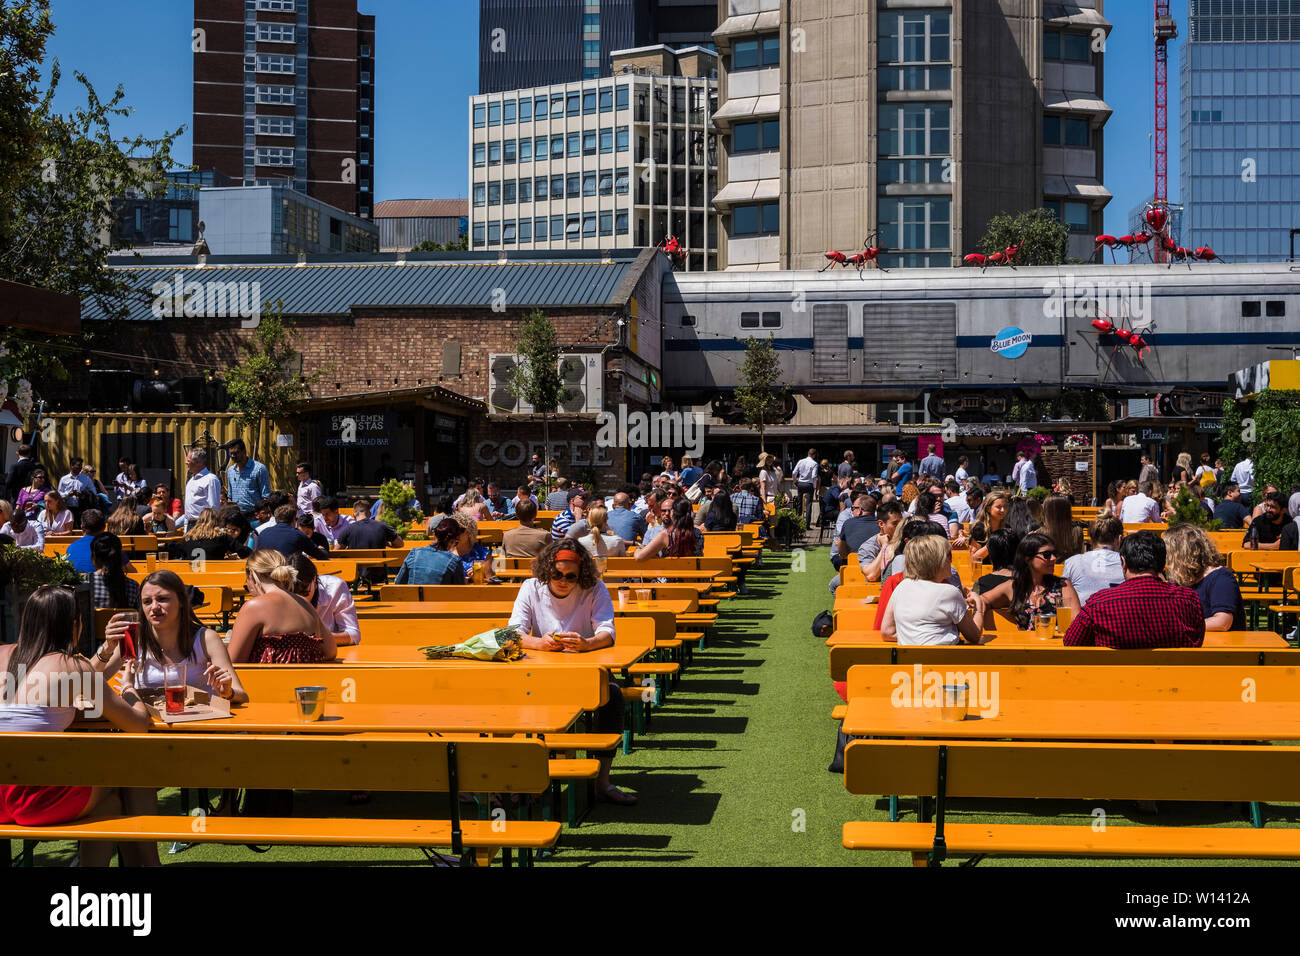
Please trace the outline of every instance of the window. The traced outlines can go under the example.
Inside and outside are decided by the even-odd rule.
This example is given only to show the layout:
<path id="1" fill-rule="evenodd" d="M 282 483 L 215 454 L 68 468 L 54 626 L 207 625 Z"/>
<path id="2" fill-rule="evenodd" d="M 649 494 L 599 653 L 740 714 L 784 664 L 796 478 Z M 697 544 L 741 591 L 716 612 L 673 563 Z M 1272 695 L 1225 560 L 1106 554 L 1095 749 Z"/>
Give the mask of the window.
<path id="1" fill-rule="evenodd" d="M 503 231 L 502 240 L 503 244 L 514 244 L 517 238 L 516 227 L 516 222 L 513 220 L 508 220 L 503 223 Z"/>
<path id="2" fill-rule="evenodd" d="M 946 11 L 917 11 L 897 12 L 889 11 L 882 14 L 879 21 L 879 90 L 946 90 L 951 88 L 950 16 Z M 941 66 L 917 65 L 913 64 L 945 64 Z"/>
<path id="3" fill-rule="evenodd" d="M 613 187 L 614 177 L 612 171 L 602 171 L 599 175 L 599 195 L 606 196 L 612 195 L 613 191 Z"/>
<path id="4" fill-rule="evenodd" d="M 1091 61 L 1091 34 L 1072 32 L 1046 31 L 1044 35 L 1044 60 L 1078 62 L 1087 63 Z"/>
<path id="5" fill-rule="evenodd" d="M 597 174 L 593 172 L 583 173 L 582 182 L 582 196 L 596 196 Z"/>
<path id="6" fill-rule="evenodd" d="M 1261 303 L 1258 301 L 1242 301 L 1241 306 L 1241 316 L 1247 318 L 1257 318 L 1261 316 Z"/>
<path id="7" fill-rule="evenodd" d="M 257 85 L 255 94 L 257 104 L 282 105 L 293 105 L 295 101 L 295 88 L 291 86 L 275 86 Z"/>
<path id="8" fill-rule="evenodd" d="M 193 241 L 193 209 L 176 207 L 169 210 L 168 239 L 178 241 Z M 137 213 L 141 212 L 137 208 Z"/>
<path id="9" fill-rule="evenodd" d="M 295 41 L 294 29 L 293 25 L 273 23 L 257 23 L 256 28 L 256 38 L 258 42 L 276 42 L 291 43 Z"/>
<path id="10" fill-rule="evenodd" d="M 607 87 L 600 90 L 599 95 L 599 109 L 601 113 L 613 111 L 614 93 L 612 88 Z"/>
<path id="11" fill-rule="evenodd" d="M 370 138 L 371 134 L 370 127 L 367 125 L 361 125 L 359 128 L 359 137 L 365 139 Z"/>
<path id="12" fill-rule="evenodd" d="M 517 106 L 516 101 L 512 99 L 503 102 L 503 124 L 514 124 L 516 121 L 516 112 Z"/>
<path id="13" fill-rule="evenodd" d="M 361 84 L 370 84 L 372 81 L 372 74 L 368 71 L 361 71 L 360 76 L 360 80 Z"/>
<path id="14" fill-rule="evenodd" d="M 501 145 L 500 141 L 493 141 L 488 143 L 488 164 L 491 166 L 499 165 L 501 162 Z"/>
<path id="15" fill-rule="evenodd" d="M 519 243 L 527 243 L 532 241 L 532 219 L 520 219 L 518 225 Z"/>
<path id="16" fill-rule="evenodd" d="M 500 205 L 501 199 L 501 184 L 498 182 L 488 183 L 487 191 L 488 193 L 488 206 L 494 206 Z"/>
<path id="17" fill-rule="evenodd" d="M 734 237 L 742 237 L 764 235 L 773 235 L 779 233 L 779 203 L 766 203 L 762 204 L 736 206 L 733 210 L 731 234 Z"/>
<path id="18" fill-rule="evenodd" d="M 756 329 L 760 327 L 760 313 L 756 312 L 742 312 L 740 316 L 740 325 L 742 329 Z"/>
<path id="19" fill-rule="evenodd" d="M 589 34 L 599 34 L 600 30 L 599 28 L 600 16 L 598 12 L 596 13 L 584 13 L 583 24 L 584 33 Z"/>
<path id="20" fill-rule="evenodd" d="M 615 232 L 619 235 L 625 235 L 629 233 L 629 226 L 628 213 L 624 211 L 616 213 L 616 221 Z"/>
<path id="21" fill-rule="evenodd" d="M 778 65 L 780 61 L 780 37 L 774 35 L 751 40 L 738 42 L 733 46 L 732 63 L 732 70 L 736 71 Z"/>
<path id="22" fill-rule="evenodd" d="M 473 107 L 473 124 L 474 128 L 484 128 L 486 125 L 486 104 L 482 103 L 476 103 Z"/>
<path id="23" fill-rule="evenodd" d="M 552 119 L 558 119 L 564 115 L 564 94 L 556 94 L 551 97 L 550 110 L 550 115 Z"/>
<path id="24" fill-rule="evenodd" d="M 593 130 L 583 132 L 583 155 L 595 155 L 597 151 L 597 131 Z"/>
<path id="25" fill-rule="evenodd" d="M 520 123 L 531 121 L 532 117 L 533 100 L 529 99 L 521 99 L 518 103 L 518 119 Z"/>
<path id="26" fill-rule="evenodd" d="M 504 141 L 504 156 L 503 160 L 505 164 L 514 164 L 517 158 L 516 147 L 516 141 L 513 139 Z"/>
<path id="27" fill-rule="evenodd" d="M 547 227 L 547 219 L 544 217 L 537 217 L 534 221 L 534 226 L 535 236 L 537 240 L 545 240 L 548 234 Z"/>
<path id="28" fill-rule="evenodd" d="M 294 149 L 289 147 L 256 147 L 256 164 L 267 166 L 294 166 Z"/>
<path id="29" fill-rule="evenodd" d="M 503 184 L 503 204 L 513 204 L 516 202 L 517 184 L 515 180 L 506 180 Z"/>
<path id="30" fill-rule="evenodd" d="M 578 173 L 572 173 L 567 175 L 566 188 L 566 195 L 569 199 L 578 197 L 581 183 L 581 175 Z"/>
<path id="31" fill-rule="evenodd" d="M 549 155 L 548 139 L 544 136 L 535 137 L 534 144 L 534 154 L 537 161 L 545 161 Z"/>
<path id="32" fill-rule="evenodd" d="M 779 329 L 781 325 L 781 312 L 741 312 L 740 323 L 742 329 Z"/>
<path id="33" fill-rule="evenodd" d="M 543 120 L 548 118 L 548 99 L 545 97 L 537 97 L 534 102 L 534 112 L 536 120 Z"/>
<path id="34" fill-rule="evenodd" d="M 273 135 L 290 136 L 294 135 L 294 120 L 288 117 L 258 116 L 256 125 L 257 135 Z"/>
<path id="35" fill-rule="evenodd" d="M 564 237 L 565 228 L 563 216 L 552 216 L 550 220 L 550 240 L 557 241 Z"/>
<path id="36" fill-rule="evenodd" d="M 564 185 L 565 187 L 565 180 L 563 175 L 557 175 L 551 177 L 550 194 L 552 199 L 563 199 L 565 194 Z"/>
<path id="37" fill-rule="evenodd" d="M 520 140 L 518 148 L 519 150 L 518 157 L 520 162 L 528 162 L 532 160 L 533 140 L 525 138 Z"/>
<path id="38" fill-rule="evenodd" d="M 781 312 L 762 312 L 761 328 L 781 328 Z"/>
<path id="39" fill-rule="evenodd" d="M 371 57 L 371 47 L 364 44 L 359 46 L 359 56 L 362 58 L 367 58 Z"/>
<path id="40" fill-rule="evenodd" d="M 477 142 L 474 146 L 474 167 L 483 167 L 486 162 L 486 144 Z"/>
<path id="41" fill-rule="evenodd" d="M 551 142 L 551 158 L 562 158 L 564 155 L 564 136 L 561 134 L 552 135 Z"/>
<path id="42" fill-rule="evenodd" d="M 256 6 L 256 10 L 260 11 L 281 12 L 296 12 L 295 0 L 257 0 Z"/>
<path id="43" fill-rule="evenodd" d="M 477 207 L 481 207 L 485 205 L 486 189 L 485 184 L 475 184 L 473 192 L 473 204 Z"/>
<path id="44" fill-rule="evenodd" d="M 619 152 L 627 151 L 629 148 L 629 130 L 625 127 L 617 130 L 616 139 L 616 150 Z"/>
<path id="45" fill-rule="evenodd" d="M 688 314 L 682 314 L 679 320 L 679 324 L 683 327 L 694 327 L 696 324 L 696 317 Z"/>
<path id="46" fill-rule="evenodd" d="M 488 126 L 493 127 L 501 125 L 501 102 L 490 102 L 488 105 Z"/>
<path id="47" fill-rule="evenodd" d="M 370 154 L 366 152 L 361 152 L 359 155 L 359 165 L 370 165 Z"/>
<path id="48" fill-rule="evenodd" d="M 1284 317 L 1286 313 L 1285 305 L 1285 301 L 1266 301 L 1265 313 L 1267 317 Z"/>
<path id="49" fill-rule="evenodd" d="M 589 90 L 583 92 L 582 105 L 584 115 L 597 113 L 597 90 Z"/>
<path id="50" fill-rule="evenodd" d="M 880 112 L 878 150 L 880 158 L 879 177 L 880 184 L 907 183 L 940 183 L 945 181 L 945 170 L 950 169 L 941 158 L 892 161 L 887 157 L 946 157 L 950 151 L 950 107 L 946 104 L 890 104 L 883 104 Z"/>
<path id="51" fill-rule="evenodd" d="M 497 244 L 500 242 L 501 230 L 501 223 L 498 221 L 488 223 L 488 244 Z"/>
<path id="52" fill-rule="evenodd" d="M 613 152 L 613 129 L 602 129 L 599 133 L 599 152 L 605 154 Z"/>
<path id="53" fill-rule="evenodd" d="M 1052 146 L 1088 147 L 1090 143 L 1090 129 L 1088 119 L 1047 114 L 1044 117 L 1044 145 Z"/>
<path id="54" fill-rule="evenodd" d="M 599 215 L 599 231 L 601 236 L 608 236 L 613 234 L 613 215 L 612 211 L 602 211 Z"/>
<path id="55" fill-rule="evenodd" d="M 576 214 L 568 216 L 565 226 L 565 233 L 566 237 L 570 242 L 579 239 L 582 225 L 581 216 Z"/>
<path id="56" fill-rule="evenodd" d="M 926 196 L 882 197 L 879 202 L 881 233 L 881 245 L 895 252 L 907 250 L 948 250 L 950 246 L 950 198 Z"/>
<path id="57" fill-rule="evenodd" d="M 597 235 L 597 217 L 595 213 L 588 213 L 583 216 L 583 237 L 591 237 Z"/>
<path id="58" fill-rule="evenodd" d="M 1046 200 L 1043 207 L 1053 213 L 1059 221 L 1065 222 L 1071 231 L 1082 232 L 1090 232 L 1089 228 L 1091 208 L 1087 202 L 1055 200 Z"/>
<path id="59" fill-rule="evenodd" d="M 535 193 L 537 201 L 543 201 L 548 199 L 548 179 L 545 177 L 537 177 L 534 184 Z"/>
<path id="60" fill-rule="evenodd" d="M 617 172 L 615 179 L 615 192 L 619 195 L 624 195 L 628 194 L 629 190 L 630 172 L 626 169 L 622 169 Z"/>
<path id="61" fill-rule="evenodd" d="M 579 156 L 581 151 L 581 133 L 576 131 L 568 133 L 567 140 L 567 156 L 572 157 Z"/>
<path id="62" fill-rule="evenodd" d="M 371 102 L 369 98 L 361 98 L 359 102 L 359 107 L 362 112 L 368 112 L 371 108 Z"/>
<path id="63" fill-rule="evenodd" d="M 780 65 L 780 40 L 779 36 L 764 37 L 761 41 L 761 65 L 766 66 Z"/>
<path id="64" fill-rule="evenodd" d="M 779 148 L 779 120 L 763 121 L 737 124 L 733 127 L 732 154 L 770 150 Z"/>
<path id="65" fill-rule="evenodd" d="M 568 116 L 574 116 L 579 115 L 581 106 L 581 93 L 576 91 L 567 94 L 567 101 L 566 112 Z"/>
<path id="66" fill-rule="evenodd" d="M 533 181 L 529 179 L 522 179 L 518 181 L 518 199 L 520 203 L 532 202 Z"/>
<path id="67" fill-rule="evenodd" d="M 477 247 L 484 245 L 484 239 L 485 227 L 483 223 L 475 223 L 473 227 L 473 245 Z"/>
<path id="68" fill-rule="evenodd" d="M 629 88 L 626 84 L 616 87 L 616 109 L 623 110 L 629 108 Z"/>

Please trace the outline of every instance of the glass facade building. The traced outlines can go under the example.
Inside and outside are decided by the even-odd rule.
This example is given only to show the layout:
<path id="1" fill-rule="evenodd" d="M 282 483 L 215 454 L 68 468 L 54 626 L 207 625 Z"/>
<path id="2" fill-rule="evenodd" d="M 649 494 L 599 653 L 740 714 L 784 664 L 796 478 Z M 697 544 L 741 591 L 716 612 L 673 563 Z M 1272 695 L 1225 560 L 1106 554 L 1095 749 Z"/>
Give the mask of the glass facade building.
<path id="1" fill-rule="evenodd" d="M 1300 228 L 1300 0 L 1190 0 L 1190 29 L 1180 68 L 1181 150 L 1181 197 L 1185 212 L 1182 244 L 1189 247 L 1209 246 L 1229 260 L 1280 261 L 1290 256 L 1290 229 Z"/>

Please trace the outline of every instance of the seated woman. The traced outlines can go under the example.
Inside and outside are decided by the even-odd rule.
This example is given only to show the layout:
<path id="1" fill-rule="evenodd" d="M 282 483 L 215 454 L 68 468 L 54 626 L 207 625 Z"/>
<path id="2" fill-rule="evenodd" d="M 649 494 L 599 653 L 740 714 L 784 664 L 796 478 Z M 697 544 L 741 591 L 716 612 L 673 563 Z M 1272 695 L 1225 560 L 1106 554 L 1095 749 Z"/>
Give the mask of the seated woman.
<path id="1" fill-rule="evenodd" d="M 47 537 L 51 535 L 66 534 L 73 531 L 73 516 L 71 511 L 65 506 L 63 497 L 57 490 L 50 490 L 45 497 L 45 506 L 38 516 L 36 523 L 41 527 L 43 535 Z"/>
<path id="2" fill-rule="evenodd" d="M 141 624 L 139 632 L 138 663 L 135 685 L 139 689 L 156 691 L 160 696 L 165 685 L 165 667 L 169 664 L 184 664 L 186 684 L 235 703 L 247 703 L 248 696 L 233 668 L 227 648 L 216 631 L 201 624 L 194 615 L 188 590 L 178 575 L 162 569 L 149 575 L 140 587 Z M 104 643 L 91 660 L 92 666 L 110 677 L 123 665 L 123 638 L 128 626 L 122 615 L 115 615 L 106 626 Z"/>
<path id="3" fill-rule="evenodd" d="M 951 570 L 951 547 L 945 535 L 927 534 L 910 541 L 906 549 L 905 578 L 895 588 L 884 614 L 881 630 L 885 640 L 895 640 L 901 645 L 951 645 L 965 641 L 972 644 L 982 644 L 984 608 L 981 600 L 976 596 L 974 609 L 969 607 L 960 587 L 953 587 L 949 580 Z"/>
<path id="4" fill-rule="evenodd" d="M 95 569 L 92 579 L 92 598 L 96 609 L 105 608 L 133 609 L 139 607 L 140 587 L 136 581 L 126 576 L 121 541 L 116 534 L 105 532 L 96 536 L 91 543 L 91 559 Z"/>
<path id="5" fill-rule="evenodd" d="M 703 525 L 706 531 L 719 531 L 728 532 L 735 531 L 738 520 L 734 504 L 724 488 L 718 492 L 709 502 Z"/>
<path id="6" fill-rule="evenodd" d="M 1007 492 L 993 492 L 985 498 L 981 508 L 973 520 L 970 531 L 970 556 L 972 563 L 984 560 L 988 555 L 987 543 L 990 535 L 1004 526 L 1011 498 Z"/>
<path id="7" fill-rule="evenodd" d="M 76 685 L 98 687 L 96 703 L 111 726 L 129 733 L 147 732 L 151 725 L 150 714 L 132 686 L 134 662 L 128 662 L 121 695 L 97 680 L 89 663 L 74 652 L 80 638 L 81 621 L 71 589 L 45 585 L 32 593 L 24 606 L 16 644 L 0 646 L 0 680 L 5 680 L 5 692 L 0 697 L 0 733 L 65 732 L 77 717 Z M 157 815 L 156 791 L 88 786 L 0 785 L 0 822 L 28 826 L 50 826 L 68 823 L 93 815 L 122 814 Z M 121 843 L 122 865 L 159 865 L 156 843 Z M 80 861 L 83 866 L 108 866 L 114 844 L 108 841 L 88 841 L 80 845 Z"/>
<path id="8" fill-rule="evenodd" d="M 982 595 L 988 607 L 994 609 L 1007 608 L 1020 630 L 1033 630 L 1035 614 L 1067 607 L 1077 614 L 1080 608 L 1077 594 L 1069 581 L 1052 573 L 1057 553 L 1052 539 L 1044 534 L 1036 532 L 1025 535 L 1017 547 L 1011 580 Z"/>
<path id="9" fill-rule="evenodd" d="M 222 524 L 219 512 L 215 509 L 205 508 L 198 518 L 185 529 L 184 539 L 170 543 L 167 549 L 170 556 L 178 560 L 193 561 L 200 558 L 207 561 L 221 560 L 232 554 L 246 559 L 252 551 L 238 542 Z"/>
<path id="10" fill-rule="evenodd" d="M 628 543 L 618 536 L 608 531 L 608 511 L 602 503 L 590 508 L 585 518 L 590 529 L 589 533 L 576 540 L 592 555 L 597 567 L 598 574 L 603 575 L 608 557 L 612 555 L 618 557 L 625 557 Z"/>
<path id="11" fill-rule="evenodd" d="M 1222 558 L 1213 542 L 1202 528 L 1186 523 L 1172 526 L 1163 536 L 1167 552 L 1166 575 L 1169 581 L 1195 590 L 1200 600 L 1207 631 L 1245 630 L 1246 624 L 1243 601 L 1238 584 L 1232 572 L 1222 565 Z"/>
<path id="12" fill-rule="evenodd" d="M 591 555 L 573 539 L 565 538 L 551 542 L 532 563 L 533 577 L 522 583 L 515 601 L 509 623 L 521 632 L 523 645 L 530 650 L 583 653 L 611 646 L 615 643 L 614 613 L 608 590 L 598 577 Z M 597 712 L 597 730 L 607 733 L 621 733 L 624 710 L 622 688 L 611 680 L 609 702 Z M 609 775 L 614 753 L 607 751 L 601 754 L 597 791 L 601 798 L 620 805 L 633 805 L 638 801 L 611 784 Z"/>
<path id="13" fill-rule="evenodd" d="M 35 521 L 47 495 L 51 488 L 46 471 L 42 468 L 35 468 L 30 474 L 29 485 L 19 490 L 14 502 L 14 508 L 24 513 L 29 521 Z"/>
<path id="14" fill-rule="evenodd" d="M 972 587 L 973 593 L 982 595 L 1008 581 L 1013 575 L 1012 569 L 1019 539 L 1011 529 L 1001 529 L 989 535 L 987 543 L 988 560 L 992 565 L 992 572 L 981 576 Z"/>
<path id="15" fill-rule="evenodd" d="M 317 663 L 337 658 L 337 642 L 325 628 L 312 605 L 293 592 L 297 573 L 280 552 L 267 549 L 254 552 L 246 562 L 246 587 L 251 596 L 242 606 L 235 619 L 229 643 L 230 658 L 235 663 Z"/>
<path id="16" fill-rule="evenodd" d="M 320 575 L 311 559 L 299 553 L 292 562 L 297 572 L 297 579 L 294 590 L 314 607 L 326 631 L 330 633 L 340 647 L 360 643 L 359 623 L 353 596 L 347 583 L 341 578 L 331 575 Z"/>
<path id="17" fill-rule="evenodd" d="M 146 531 L 151 534 L 158 535 L 169 534 L 175 530 L 175 523 L 173 519 L 168 513 L 168 500 L 166 496 L 156 495 L 150 501 L 150 514 L 146 520 Z"/>
<path id="18" fill-rule="evenodd" d="M 681 497 L 666 511 L 663 525 L 654 533 L 647 533 L 644 544 L 635 554 L 636 561 L 646 561 L 662 557 L 699 556 L 703 554 L 704 534 L 694 525 L 694 514 L 690 503 Z"/>
<path id="19" fill-rule="evenodd" d="M 458 513 L 463 513 L 476 520 L 491 520 L 491 512 L 489 507 L 476 489 L 470 488 L 466 493 L 463 501 L 457 510 Z"/>
<path id="20" fill-rule="evenodd" d="M 471 581 L 475 562 L 481 563 L 485 569 L 484 579 L 491 575 L 488 566 L 490 553 L 487 547 L 478 541 L 478 521 L 463 508 L 452 515 L 452 520 L 456 521 L 464 530 L 465 534 L 456 549 L 460 557 L 466 582 Z"/>
<path id="21" fill-rule="evenodd" d="M 395 584 L 465 584 L 465 575 L 460 552 L 461 548 L 469 549 L 469 532 L 454 517 L 443 517 L 430 531 L 435 541 L 429 546 L 411 549 L 395 577 Z M 430 524 L 437 520 L 436 516 L 430 519 Z"/>
<path id="22" fill-rule="evenodd" d="M 120 536 L 133 536 L 145 534 L 143 523 L 136 510 L 136 501 L 134 497 L 128 496 L 119 501 L 116 507 L 109 517 L 107 523 L 107 531 Z"/>

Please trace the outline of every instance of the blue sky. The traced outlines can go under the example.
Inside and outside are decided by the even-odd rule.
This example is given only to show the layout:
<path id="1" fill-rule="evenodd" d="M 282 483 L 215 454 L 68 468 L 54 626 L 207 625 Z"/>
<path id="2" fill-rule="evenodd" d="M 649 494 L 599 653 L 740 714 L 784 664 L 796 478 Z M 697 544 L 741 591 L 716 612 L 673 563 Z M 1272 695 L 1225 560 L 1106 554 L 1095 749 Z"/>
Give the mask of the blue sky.
<path id="1" fill-rule="evenodd" d="M 465 197 L 466 193 L 466 98 L 477 91 L 477 0 L 361 0 L 360 11 L 376 15 L 376 199 Z M 192 67 L 191 38 L 193 7 L 189 0 L 51 0 L 56 30 L 46 53 L 58 59 L 65 73 L 57 105 L 66 112 L 78 105 L 81 89 L 72 79 L 74 69 L 85 73 L 103 97 L 121 83 L 134 113 L 113 127 L 118 135 L 153 134 L 186 125 L 173 153 L 184 164 L 191 159 Z M 1105 99 L 1115 112 L 1105 128 L 1105 183 L 1115 197 L 1107 208 L 1106 232 L 1127 233 L 1126 212 L 1153 192 L 1153 70 L 1152 9 L 1147 0 L 1110 0 L 1105 13 L 1114 25 L 1106 53 Z M 1181 39 L 1170 49 L 1170 199 L 1178 196 L 1178 66 Z M 1172 0 L 1182 36 L 1187 34 L 1187 0 Z"/>

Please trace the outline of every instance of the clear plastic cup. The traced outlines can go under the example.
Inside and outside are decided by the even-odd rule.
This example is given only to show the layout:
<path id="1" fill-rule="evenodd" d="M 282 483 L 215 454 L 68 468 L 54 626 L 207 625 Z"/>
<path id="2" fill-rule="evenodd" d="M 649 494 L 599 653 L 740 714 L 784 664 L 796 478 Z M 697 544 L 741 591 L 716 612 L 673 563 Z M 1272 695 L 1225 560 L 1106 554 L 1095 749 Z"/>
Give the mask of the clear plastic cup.
<path id="1" fill-rule="evenodd" d="M 969 684 L 943 685 L 943 698 L 941 708 L 941 719 L 945 721 L 963 721 L 967 718 Z"/>

